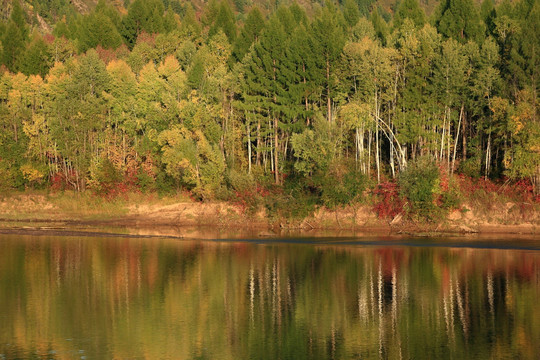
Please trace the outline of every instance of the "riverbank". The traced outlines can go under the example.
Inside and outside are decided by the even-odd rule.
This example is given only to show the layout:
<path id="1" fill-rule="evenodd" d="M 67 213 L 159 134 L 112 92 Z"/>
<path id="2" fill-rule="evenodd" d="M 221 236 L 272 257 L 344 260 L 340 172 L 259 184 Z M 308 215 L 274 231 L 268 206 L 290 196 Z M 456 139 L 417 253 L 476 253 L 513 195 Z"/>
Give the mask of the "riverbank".
<path id="1" fill-rule="evenodd" d="M 489 207 L 484 203 L 465 203 L 458 209 L 452 210 L 439 220 L 429 222 L 405 218 L 401 213 L 392 218 L 380 219 L 371 204 L 358 204 L 332 210 L 320 206 L 308 216 L 293 219 L 270 217 L 263 208 L 255 212 L 249 212 L 239 205 L 228 202 L 197 202 L 182 194 L 165 197 L 160 197 L 154 194 L 144 194 L 134 193 L 127 196 L 111 200 L 87 194 L 65 192 L 63 193 L 17 193 L 1 196 L 0 201 L 0 228 L 24 231 L 43 228 L 48 229 L 56 226 L 79 227 L 132 227 L 145 229 L 146 233 L 152 233 L 151 228 L 174 228 L 173 233 L 178 233 L 178 228 L 193 228 L 202 227 L 243 231 L 250 236 L 276 236 L 291 232 L 297 234 L 325 231 L 337 232 L 342 231 L 358 235 L 367 234 L 390 234 L 425 235 L 469 233 L 496 234 L 540 234 L 540 214 L 537 204 L 510 202 L 490 202 Z"/>

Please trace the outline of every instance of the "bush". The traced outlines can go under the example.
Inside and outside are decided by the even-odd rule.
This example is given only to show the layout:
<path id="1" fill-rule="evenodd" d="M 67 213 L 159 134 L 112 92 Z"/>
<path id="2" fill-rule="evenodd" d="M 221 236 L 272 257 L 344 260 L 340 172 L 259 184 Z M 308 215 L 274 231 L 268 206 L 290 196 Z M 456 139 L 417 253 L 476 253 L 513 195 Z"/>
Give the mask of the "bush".
<path id="1" fill-rule="evenodd" d="M 272 195 L 265 198 L 265 206 L 269 218 L 274 219 L 302 219 L 314 213 L 317 202 L 317 197 L 307 192 L 297 190 L 299 189 L 294 189 L 287 192 L 282 192 L 276 191 L 272 193 Z"/>
<path id="2" fill-rule="evenodd" d="M 394 182 L 384 182 L 377 185 L 374 191 L 374 194 L 377 195 L 378 199 L 374 206 L 374 210 L 379 218 L 393 218 L 397 215 L 403 212 L 404 208 L 405 200 L 401 197 L 398 184 Z"/>
<path id="3" fill-rule="evenodd" d="M 15 189 L 21 187 L 23 180 L 22 174 L 7 161 L 0 160 L 0 191 L 6 191 Z"/>
<path id="4" fill-rule="evenodd" d="M 348 171 L 346 167 L 333 166 L 329 172 L 324 174 L 319 177 L 319 187 L 321 195 L 322 204 L 331 209 L 341 206 L 345 206 L 354 201 L 358 201 L 366 188 L 368 181 L 367 177 L 360 172 L 355 170 Z"/>
<path id="5" fill-rule="evenodd" d="M 151 191 L 155 189 L 155 182 L 154 178 L 147 173 L 143 171 L 142 172 L 142 169 L 137 172 L 136 179 L 137 177 L 136 183 L 139 188 L 142 192 L 147 192 Z"/>
<path id="6" fill-rule="evenodd" d="M 110 159 L 106 157 L 102 157 L 91 169 L 91 178 L 88 182 L 88 186 L 94 189 L 95 192 L 103 196 L 107 196 L 116 191 L 118 187 L 122 180 L 122 174 L 119 169 L 117 169 Z"/>
<path id="7" fill-rule="evenodd" d="M 228 198 L 223 198 L 230 201 L 239 207 L 240 207 L 243 213 L 254 214 L 264 202 L 264 197 L 269 196 L 269 191 L 263 186 L 256 183 L 252 175 L 232 169 L 226 174 L 226 183 L 228 190 L 227 192 Z"/>
<path id="8" fill-rule="evenodd" d="M 428 219 L 433 219 L 437 216 L 436 195 L 441 193 L 439 187 L 440 181 L 439 172 L 439 168 L 435 162 L 431 157 L 423 156 L 412 162 L 411 162 L 405 171 L 400 174 L 398 182 L 401 190 L 401 194 L 408 199 L 411 211 L 416 215 Z"/>

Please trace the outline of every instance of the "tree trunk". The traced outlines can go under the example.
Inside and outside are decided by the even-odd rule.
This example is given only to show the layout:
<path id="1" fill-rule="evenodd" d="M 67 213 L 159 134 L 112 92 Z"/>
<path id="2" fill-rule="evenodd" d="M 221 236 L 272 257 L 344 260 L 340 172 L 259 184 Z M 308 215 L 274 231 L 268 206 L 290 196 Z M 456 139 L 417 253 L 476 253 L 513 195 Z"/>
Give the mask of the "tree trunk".
<path id="1" fill-rule="evenodd" d="M 274 117 L 274 164 L 275 178 L 275 182 L 278 186 L 280 183 L 279 171 L 278 148 L 278 121 L 277 117 Z"/>
<path id="2" fill-rule="evenodd" d="M 260 119 L 258 119 L 257 122 L 257 137 L 256 141 L 257 147 L 256 160 L 256 165 L 258 165 L 258 167 L 261 163 L 261 139 L 260 134 L 261 126 Z"/>
<path id="3" fill-rule="evenodd" d="M 466 112 L 463 111 L 464 107 L 463 103 L 462 105 L 462 154 L 462 161 L 465 161 L 467 157 L 467 133 L 466 135 L 467 121 Z"/>
<path id="4" fill-rule="evenodd" d="M 463 112 L 464 106 L 462 105 L 460 112 L 458 124 L 456 132 L 456 138 L 454 143 L 453 156 L 452 160 L 451 173 L 453 174 L 455 169 L 455 165 L 456 155 L 457 146 L 459 138 L 461 123 L 462 125 Z"/>
<path id="5" fill-rule="evenodd" d="M 249 175 L 251 173 L 252 161 L 252 154 L 251 143 L 250 130 L 250 126 L 249 121 L 246 121 L 247 134 L 248 146 L 248 171 Z"/>
<path id="6" fill-rule="evenodd" d="M 328 122 L 332 122 L 331 102 L 330 91 L 330 64 L 328 56 L 327 55 L 326 66 L 326 70 L 327 90 L 327 110 Z"/>

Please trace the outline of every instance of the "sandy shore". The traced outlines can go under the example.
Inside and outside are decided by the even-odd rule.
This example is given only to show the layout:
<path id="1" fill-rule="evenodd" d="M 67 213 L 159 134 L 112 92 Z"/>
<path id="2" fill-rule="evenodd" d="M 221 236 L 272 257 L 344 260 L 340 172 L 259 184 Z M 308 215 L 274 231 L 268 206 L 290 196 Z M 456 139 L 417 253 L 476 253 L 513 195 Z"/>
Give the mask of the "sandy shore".
<path id="1" fill-rule="evenodd" d="M 367 236 L 375 234 L 419 236 L 453 234 L 540 234 L 540 214 L 534 211 L 525 213 L 516 211 L 519 207 L 513 204 L 497 207 L 497 211 L 481 214 L 473 208 L 469 207 L 451 212 L 446 219 L 437 223 L 416 223 L 403 219 L 399 216 L 390 220 L 379 220 L 370 206 L 363 205 L 341 209 L 336 211 L 320 208 L 312 215 L 303 219 L 269 219 L 263 211 L 253 214 L 244 213 L 239 207 L 224 202 L 206 203 L 187 201 L 164 203 L 158 200 L 151 202 L 126 203 L 107 213 L 101 209 L 74 211 L 63 208 L 44 195 L 28 195 L 22 194 L 3 199 L 0 203 L 0 232 L 26 232 L 45 231 L 50 233 L 72 231 L 83 228 L 85 232 L 91 231 L 102 233 L 101 229 L 111 228 L 140 229 L 141 235 L 156 234 L 168 236 L 182 236 L 189 229 L 205 228 L 205 233 L 224 233 L 228 232 L 250 237 L 283 236 L 289 234 L 336 234 L 345 233 L 357 236 Z M 136 230 L 130 232 L 138 234 Z"/>

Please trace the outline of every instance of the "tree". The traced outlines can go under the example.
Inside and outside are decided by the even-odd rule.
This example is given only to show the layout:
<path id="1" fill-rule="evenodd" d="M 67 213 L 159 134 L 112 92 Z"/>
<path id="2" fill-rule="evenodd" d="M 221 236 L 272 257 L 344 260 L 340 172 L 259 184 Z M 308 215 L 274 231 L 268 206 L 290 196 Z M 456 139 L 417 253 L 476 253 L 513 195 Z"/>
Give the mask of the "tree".
<path id="1" fill-rule="evenodd" d="M 472 0 L 445 0 L 441 2 L 439 11 L 440 15 L 435 21 L 438 31 L 447 37 L 451 37 L 462 43 L 471 40 L 475 41 L 479 43 L 483 40 L 485 29 L 477 10 Z"/>
<path id="2" fill-rule="evenodd" d="M 400 0 L 396 13 L 394 17 L 394 28 L 400 27 L 406 17 L 407 18 L 411 19 L 417 28 L 420 28 L 424 26 L 426 20 L 424 10 L 420 6 L 418 0 Z"/>
<path id="3" fill-rule="evenodd" d="M 103 140 L 105 124 L 106 105 L 104 93 L 108 88 L 110 79 L 107 73 L 105 66 L 95 51 L 91 49 L 74 64 L 73 75 L 64 81 L 60 81 L 57 86 L 52 88 L 54 95 L 56 91 L 62 96 L 57 96 L 55 107 L 56 112 L 51 118 L 50 126 L 52 139 L 55 143 L 59 152 L 63 157 L 63 169 L 66 174 L 74 172 L 74 185 L 77 190 L 85 191 L 88 172 L 93 157 L 100 153 L 100 144 Z"/>
<path id="4" fill-rule="evenodd" d="M 217 145 L 211 145 L 201 132 L 197 130 L 192 132 L 180 126 L 176 126 L 171 129 L 167 130 L 160 134 L 159 140 L 162 147 L 163 159 L 167 173 L 178 181 L 184 186 L 193 191 L 202 199 L 212 198 L 218 190 L 222 184 L 225 167 L 225 163 Z"/>
<path id="5" fill-rule="evenodd" d="M 263 140 L 272 144 L 271 149 L 273 153 L 272 164 L 276 184 L 280 184 L 279 155 L 279 126 L 282 108 L 278 99 L 284 91 L 282 82 L 278 81 L 279 70 L 285 57 L 286 41 L 285 31 L 282 24 L 275 15 L 268 21 L 267 26 L 262 33 L 260 40 L 250 51 L 250 56 L 245 59 L 244 65 L 242 87 L 242 95 L 246 104 L 245 111 L 258 113 L 268 122 L 261 122 L 258 126 L 260 134 L 260 127 L 267 125 L 267 132 L 273 132 L 273 137 Z M 258 138 L 257 151 L 261 151 L 262 139 Z"/>
<path id="6" fill-rule="evenodd" d="M 326 116 L 329 123 L 333 121 L 332 109 L 333 81 L 334 70 L 340 57 L 345 41 L 344 33 L 345 33 L 343 21 L 339 14 L 334 7 L 329 4 L 325 7 L 320 15 L 312 23 L 309 41 L 313 49 L 313 53 L 316 57 L 315 61 L 318 70 L 317 83 L 324 88 L 326 104 Z"/>
<path id="7" fill-rule="evenodd" d="M 80 51 L 84 52 L 90 49 L 95 48 L 99 45 L 106 49 L 115 49 L 122 44 L 122 39 L 117 29 L 109 17 L 97 10 L 83 18 L 80 36 L 79 39 L 79 45 Z"/>
<path id="8" fill-rule="evenodd" d="M 214 22 L 212 26 L 209 31 L 208 36 L 211 37 L 218 33 L 219 30 L 223 31 L 223 33 L 227 36 L 229 43 L 234 43 L 236 36 L 236 28 L 235 19 L 233 13 L 227 0 L 222 0 L 219 6 L 218 12 Z"/>
<path id="9" fill-rule="evenodd" d="M 360 17 L 360 11 L 358 7 L 358 5 L 355 0 L 346 0 L 344 1 L 343 10 L 343 15 L 349 26 L 349 27 L 353 27 L 358 21 Z"/>
<path id="10" fill-rule="evenodd" d="M 32 75 L 39 74 L 43 77 L 46 75 L 52 63 L 52 57 L 49 48 L 43 39 L 39 34 L 35 33 L 32 40 L 28 45 L 24 54 L 20 61 L 19 70 L 27 75 Z"/>
<path id="11" fill-rule="evenodd" d="M 232 59 L 237 62 L 240 62 L 248 51 L 252 44 L 257 41 L 261 31 L 264 27 L 264 20 L 263 16 L 258 7 L 253 7 L 248 14 L 243 27 L 239 35 L 234 44 L 232 55 Z"/>
<path id="12" fill-rule="evenodd" d="M 122 34 L 126 43 L 131 50 L 134 47 L 138 36 L 144 31 L 151 34 L 165 31 L 164 30 L 163 17 L 164 9 L 163 2 L 159 0 L 134 0 L 130 5 L 128 9 L 128 13 L 122 20 Z"/>
<path id="13" fill-rule="evenodd" d="M 10 70 L 15 72 L 18 68 L 18 64 L 19 58 L 24 51 L 25 45 L 28 35 L 28 30 L 22 9 L 18 0 L 14 0 L 12 10 L 8 24 L 1 38 L 2 46 L 2 63 Z"/>

